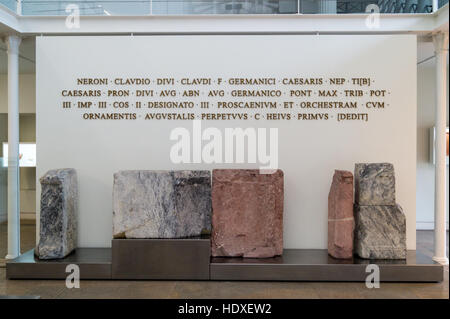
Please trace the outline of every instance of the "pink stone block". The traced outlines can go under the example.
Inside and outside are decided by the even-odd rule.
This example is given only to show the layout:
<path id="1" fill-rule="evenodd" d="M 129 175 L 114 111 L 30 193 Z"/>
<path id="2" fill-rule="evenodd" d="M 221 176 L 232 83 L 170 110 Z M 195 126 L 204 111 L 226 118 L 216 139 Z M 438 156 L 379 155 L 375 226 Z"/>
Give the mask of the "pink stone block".
<path id="1" fill-rule="evenodd" d="M 283 184 L 283 173 L 280 169 L 271 174 L 260 174 L 259 170 L 219 169 L 212 172 L 212 205 L 213 209 L 212 220 L 212 229 L 211 252 L 212 256 L 267 258 L 282 254 L 283 248 L 283 201 L 284 197 Z"/>
<path id="2" fill-rule="evenodd" d="M 354 223 L 353 206 L 353 176 L 351 172 L 347 171 L 336 170 L 334 174 L 333 179 L 328 198 L 328 252 L 332 257 L 341 259 L 352 258 L 353 254 Z"/>

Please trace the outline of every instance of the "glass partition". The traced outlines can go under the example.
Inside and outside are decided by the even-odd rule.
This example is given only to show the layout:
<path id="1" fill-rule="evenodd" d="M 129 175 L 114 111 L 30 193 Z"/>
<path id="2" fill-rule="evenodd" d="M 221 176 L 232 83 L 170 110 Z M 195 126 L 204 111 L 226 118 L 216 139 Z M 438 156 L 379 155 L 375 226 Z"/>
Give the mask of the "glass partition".
<path id="1" fill-rule="evenodd" d="M 0 4 L 15 12 L 16 10 L 17 4 L 16 0 L 0 0 Z"/>
<path id="2" fill-rule="evenodd" d="M 234 14 L 346 14 L 365 13 L 370 5 L 377 5 L 381 13 L 431 13 L 433 9 L 433 0 L 380 0 L 376 1 L 364 0 L 235 0 L 99 0 L 95 1 L 91 0 L 22 0 L 20 6 L 23 15 L 55 16 L 68 14 L 74 10 L 79 10 L 80 15 L 119 15 L 123 16 L 130 15 L 189 15 Z M 0 0 L 0 3 L 12 10 L 16 10 L 18 0 Z M 438 0 L 439 7 L 446 4 L 449 0 Z"/>

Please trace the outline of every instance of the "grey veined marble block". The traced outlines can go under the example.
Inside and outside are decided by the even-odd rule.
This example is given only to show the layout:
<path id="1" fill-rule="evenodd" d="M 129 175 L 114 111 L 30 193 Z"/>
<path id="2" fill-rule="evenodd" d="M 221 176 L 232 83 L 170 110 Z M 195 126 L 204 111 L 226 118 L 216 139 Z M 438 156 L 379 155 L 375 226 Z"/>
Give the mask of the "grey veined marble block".
<path id="1" fill-rule="evenodd" d="M 389 163 L 373 163 L 369 164 L 361 163 L 355 165 L 355 172 L 354 176 L 355 180 L 355 203 L 361 205 L 395 205 L 395 174 L 393 165 Z"/>
<path id="2" fill-rule="evenodd" d="M 199 235 L 203 232 L 209 232 L 211 228 L 211 173 L 207 171 L 120 171 L 114 174 L 113 197 L 113 237 L 118 238 L 179 238 Z"/>
<path id="3" fill-rule="evenodd" d="M 78 191 L 76 170 L 68 168 L 66 169 L 57 169 L 48 171 L 45 175 L 40 178 L 41 188 L 40 213 L 40 227 L 39 242 L 36 249 L 36 255 L 41 259 L 53 259 L 62 258 L 66 256 L 76 248 L 77 240 Z"/>
<path id="4" fill-rule="evenodd" d="M 401 207 L 398 205 L 377 205 L 375 206 L 355 206 L 355 220 L 356 224 L 355 231 L 355 251 L 361 258 L 374 259 L 406 259 L 406 219 Z"/>

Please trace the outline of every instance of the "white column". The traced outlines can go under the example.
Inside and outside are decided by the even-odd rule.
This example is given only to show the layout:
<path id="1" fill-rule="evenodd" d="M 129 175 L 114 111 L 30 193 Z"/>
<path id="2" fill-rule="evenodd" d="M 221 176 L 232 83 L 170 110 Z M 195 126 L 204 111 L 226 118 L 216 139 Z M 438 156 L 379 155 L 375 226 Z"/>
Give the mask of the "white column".
<path id="1" fill-rule="evenodd" d="M 22 15 L 22 0 L 15 0 L 17 1 L 16 8 L 16 12 L 18 15 Z"/>
<path id="2" fill-rule="evenodd" d="M 436 60 L 436 95 L 435 142 L 435 229 L 434 248 L 435 248 L 433 260 L 443 264 L 448 264 L 448 259 L 446 255 L 446 99 L 447 77 L 447 67 L 446 63 L 448 50 L 448 32 L 441 32 L 433 36 Z"/>
<path id="3" fill-rule="evenodd" d="M 433 12 L 436 12 L 438 9 L 439 3 L 438 5 L 438 0 L 432 0 Z"/>
<path id="4" fill-rule="evenodd" d="M 21 40 L 19 37 L 13 35 L 6 38 L 8 53 L 8 254 L 5 259 L 10 259 L 15 258 L 20 255 L 20 204 L 19 197 L 20 193 L 19 170 L 19 47 Z"/>

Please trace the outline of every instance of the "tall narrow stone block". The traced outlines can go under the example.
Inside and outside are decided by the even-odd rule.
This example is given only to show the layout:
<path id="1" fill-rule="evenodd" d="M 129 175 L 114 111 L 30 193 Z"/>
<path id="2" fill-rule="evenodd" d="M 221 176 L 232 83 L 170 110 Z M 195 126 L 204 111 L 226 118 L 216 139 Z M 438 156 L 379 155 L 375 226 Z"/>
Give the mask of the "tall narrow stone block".
<path id="1" fill-rule="evenodd" d="M 405 259 L 407 251 L 406 248 L 406 219 L 401 207 L 398 205 L 380 205 L 376 206 L 355 206 L 356 213 L 355 216 L 356 221 L 355 240 L 355 251 L 361 258 L 374 259 Z"/>
<path id="2" fill-rule="evenodd" d="M 355 165 L 355 203 L 359 205 L 395 205 L 395 174 L 393 165 L 389 163 L 379 163 L 365 164 L 361 163 Z"/>
<path id="3" fill-rule="evenodd" d="M 66 256 L 76 248 L 77 240 L 78 191 L 76 170 L 72 169 L 57 169 L 48 171 L 44 176 L 40 178 L 41 188 L 40 215 L 40 226 L 39 241 L 35 253 L 41 259 L 53 259 L 62 258 Z"/>
<path id="4" fill-rule="evenodd" d="M 353 254 L 353 238 L 354 228 L 353 205 L 353 175 L 351 172 L 347 171 L 336 170 L 334 174 L 333 179 L 328 198 L 328 252 L 332 257 L 345 259 L 346 258 L 352 258 Z"/>
<path id="5" fill-rule="evenodd" d="M 209 232 L 211 228 L 211 175 L 209 171 L 121 171 L 114 174 L 113 197 L 113 237 L 118 238 L 180 238 L 200 235 L 204 232 Z"/>
<path id="6" fill-rule="evenodd" d="M 259 258 L 271 257 L 282 254 L 283 248 L 283 172 L 279 170 L 272 174 L 260 174 L 259 170 L 218 169 L 213 171 L 213 179 L 212 202 L 213 208 L 212 227 L 212 256 L 222 256 L 233 257 L 237 256 Z"/>

